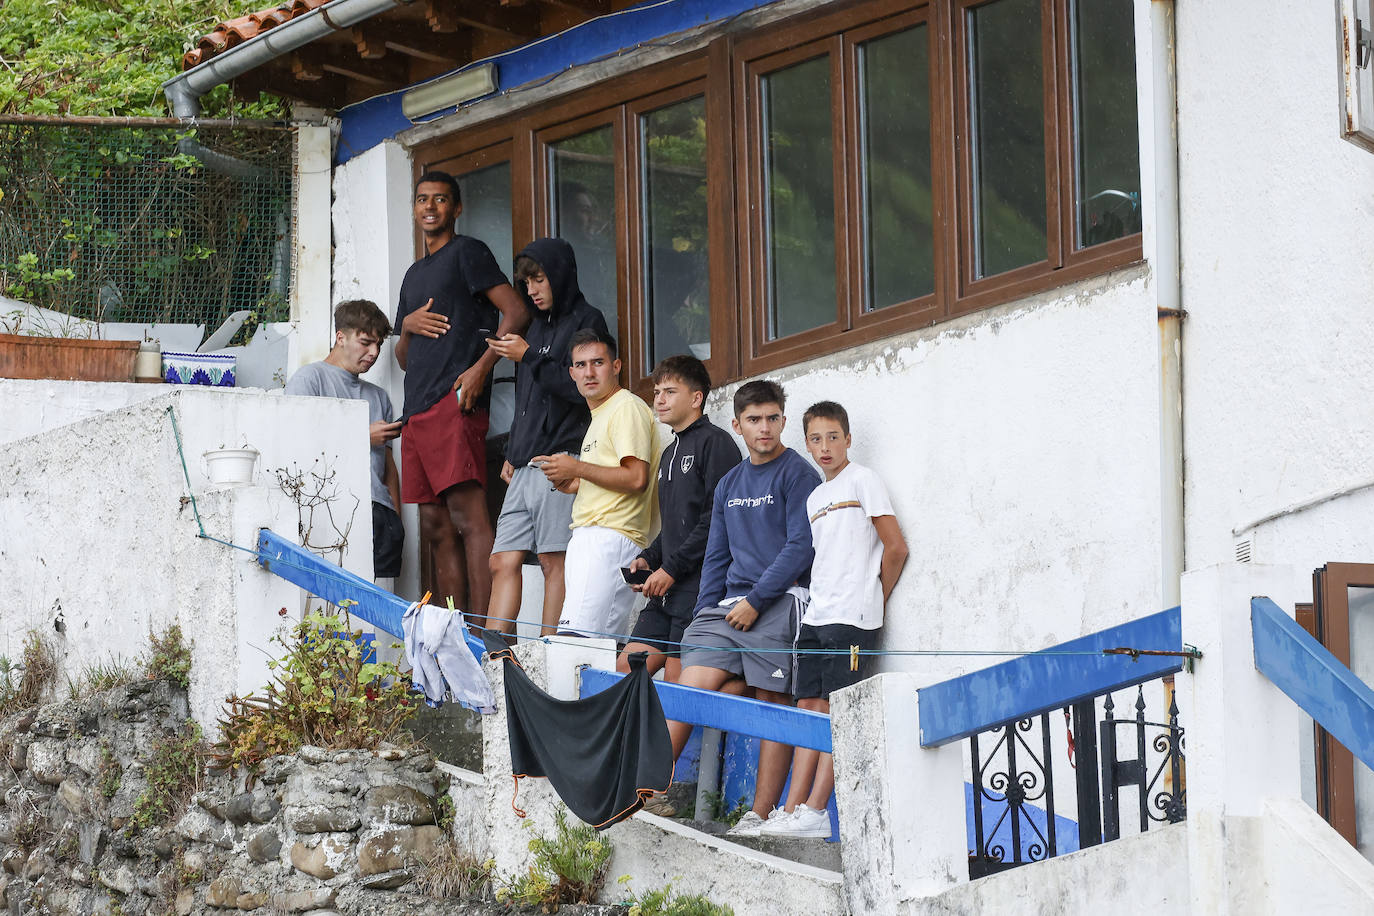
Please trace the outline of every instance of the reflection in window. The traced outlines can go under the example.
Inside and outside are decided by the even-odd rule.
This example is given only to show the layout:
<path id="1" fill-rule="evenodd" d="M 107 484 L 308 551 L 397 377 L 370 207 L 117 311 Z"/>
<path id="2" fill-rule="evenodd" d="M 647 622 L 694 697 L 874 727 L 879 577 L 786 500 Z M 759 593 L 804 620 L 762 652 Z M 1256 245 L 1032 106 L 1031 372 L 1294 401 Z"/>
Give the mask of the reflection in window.
<path id="1" fill-rule="evenodd" d="M 765 249 L 767 256 L 767 329 L 769 339 L 776 339 L 835 322 L 836 306 L 833 161 L 832 157 L 830 63 L 824 56 L 761 77 L 762 118 L 765 135 L 763 170 L 765 209 Z"/>
<path id="2" fill-rule="evenodd" d="M 934 291 L 928 38 L 926 27 L 921 26 L 859 45 L 861 170 L 863 183 L 864 307 L 866 311 L 916 299 Z"/>
<path id="3" fill-rule="evenodd" d="M 967 11 L 970 106 L 970 121 L 973 137 L 973 209 L 976 277 L 989 276 L 1047 258 L 1045 162 L 1040 0 L 999 0 Z"/>
<path id="4" fill-rule="evenodd" d="M 548 157 L 549 196 L 553 233 L 571 243 L 576 257 L 580 287 L 590 304 L 602 311 L 609 329 L 623 342 L 618 325 L 616 260 L 614 218 L 615 213 L 613 132 L 609 124 L 549 145 Z"/>
<path id="5" fill-rule="evenodd" d="M 509 163 L 502 163 L 457 176 L 461 196 L 462 210 L 457 220 L 456 229 L 458 233 L 479 239 L 486 244 L 504 270 L 509 273 L 513 256 L 511 217 L 511 172 Z"/>
<path id="6" fill-rule="evenodd" d="M 705 99 L 699 96 L 648 113 L 640 118 L 643 250 L 648 358 L 645 369 L 665 357 L 690 352 L 703 360 L 710 356 Z"/>
<path id="7" fill-rule="evenodd" d="M 1073 4 L 1073 38 L 1077 235 L 1078 247 L 1087 247 L 1135 233 L 1141 230 L 1139 160 L 1133 13 L 1131 0 L 1092 0 Z"/>

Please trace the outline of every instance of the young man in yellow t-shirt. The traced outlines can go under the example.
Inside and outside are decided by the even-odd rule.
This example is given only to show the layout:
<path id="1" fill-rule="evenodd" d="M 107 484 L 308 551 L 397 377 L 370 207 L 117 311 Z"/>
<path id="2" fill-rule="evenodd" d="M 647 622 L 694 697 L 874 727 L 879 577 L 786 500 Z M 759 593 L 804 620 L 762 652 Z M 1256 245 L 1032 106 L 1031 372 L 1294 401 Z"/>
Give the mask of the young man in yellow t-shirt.
<path id="1" fill-rule="evenodd" d="M 626 635 L 635 596 L 622 577 L 620 570 L 629 566 L 648 543 L 655 505 L 654 490 L 660 451 L 653 413 L 643 401 L 618 384 L 620 364 L 614 339 L 594 328 L 579 330 L 570 341 L 571 376 L 588 404 L 592 417 L 578 457 L 562 454 L 535 457 L 553 487 L 576 494 L 572 510 L 572 535 L 565 554 L 565 598 L 557 632 L 574 636 Z"/>

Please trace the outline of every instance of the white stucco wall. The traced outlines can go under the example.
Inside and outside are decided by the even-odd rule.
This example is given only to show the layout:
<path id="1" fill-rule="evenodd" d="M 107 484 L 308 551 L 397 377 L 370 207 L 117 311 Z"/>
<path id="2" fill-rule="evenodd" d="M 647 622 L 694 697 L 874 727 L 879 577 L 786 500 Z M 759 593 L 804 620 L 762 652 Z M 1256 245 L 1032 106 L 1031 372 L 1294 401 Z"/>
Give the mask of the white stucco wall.
<path id="1" fill-rule="evenodd" d="M 1340 138 L 1335 3 L 1180 3 L 1177 10 L 1184 306 L 1189 314 L 1184 330 L 1187 563 L 1190 569 L 1232 557 L 1232 528 L 1300 500 L 1374 475 L 1374 374 L 1369 367 L 1369 341 L 1374 335 L 1374 262 L 1368 236 L 1374 216 L 1374 155 Z M 1296 564 L 1302 577 L 1326 560 L 1374 561 L 1374 528 L 1368 524 L 1371 496 L 1367 493 L 1260 529 L 1255 535 L 1255 561 Z"/>
<path id="2" fill-rule="evenodd" d="M 784 385 L 788 400 L 784 443 L 805 455 L 801 417 L 808 405 L 822 399 L 836 400 L 849 410 L 853 442 L 850 458 L 874 468 L 886 483 L 911 551 L 906 571 L 889 604 L 880 646 L 892 649 L 1037 649 L 1159 610 L 1159 553 L 1158 396 L 1155 315 L 1148 270 L 1140 267 L 768 374 Z M 911 671 L 925 684 L 992 663 L 982 656 L 885 657 L 879 669 Z M 729 428 L 730 401 L 737 384 L 711 394 L 712 421 Z"/>
<path id="3" fill-rule="evenodd" d="M 297 507 L 276 485 L 274 468 L 331 468 L 340 494 L 332 506 L 340 523 L 353 516 L 344 566 L 364 576 L 372 574 L 365 405 L 360 402 L 286 397 L 251 391 L 85 383 L 0 380 L 0 400 L 7 405 L 0 427 L 0 562 L 6 572 L 7 597 L 0 621 L 0 654 L 15 657 L 28 630 L 35 629 L 56 639 L 66 675 L 75 676 L 83 666 L 120 656 L 130 660 L 144 651 L 148 632 L 178 621 L 195 645 L 192 712 L 209 729 L 226 695 L 256 689 L 266 682 L 268 637 L 282 622 L 278 608 L 301 609 L 301 590 L 258 568 L 252 555 L 199 537 L 167 408 L 174 407 L 194 493 L 207 534 L 246 547 L 254 547 L 260 526 L 294 538 L 300 522 Z M 254 486 L 210 486 L 201 469 L 201 452 L 247 441 L 263 452 Z"/>

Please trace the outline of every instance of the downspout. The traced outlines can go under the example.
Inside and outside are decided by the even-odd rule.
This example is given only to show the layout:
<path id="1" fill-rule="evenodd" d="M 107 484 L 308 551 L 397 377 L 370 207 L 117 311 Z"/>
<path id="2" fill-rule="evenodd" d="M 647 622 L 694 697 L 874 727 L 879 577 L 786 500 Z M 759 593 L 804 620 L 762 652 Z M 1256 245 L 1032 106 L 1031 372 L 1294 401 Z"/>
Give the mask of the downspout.
<path id="1" fill-rule="evenodd" d="M 1157 300 L 1160 382 L 1161 565 L 1161 597 L 1165 608 L 1181 604 L 1180 579 L 1185 567 L 1183 428 L 1181 327 L 1185 314 L 1181 306 L 1180 235 L 1177 96 L 1175 45 L 1175 5 L 1173 0 L 1151 0 L 1149 21 L 1152 46 L 1152 136 L 1154 176 L 1154 236 L 1153 271 Z"/>
<path id="2" fill-rule="evenodd" d="M 219 53 L 208 61 L 180 73 L 163 83 L 162 87 L 173 116 L 193 123 L 201 112 L 200 99 L 214 88 L 317 39 L 345 29 L 397 6 L 408 4 L 412 0 L 333 0 L 324 5 L 259 34 L 251 39 Z M 256 168 L 235 158 L 213 151 L 188 138 L 180 143 L 181 151 L 199 158 L 207 167 L 225 174 L 250 177 L 258 172 Z"/>

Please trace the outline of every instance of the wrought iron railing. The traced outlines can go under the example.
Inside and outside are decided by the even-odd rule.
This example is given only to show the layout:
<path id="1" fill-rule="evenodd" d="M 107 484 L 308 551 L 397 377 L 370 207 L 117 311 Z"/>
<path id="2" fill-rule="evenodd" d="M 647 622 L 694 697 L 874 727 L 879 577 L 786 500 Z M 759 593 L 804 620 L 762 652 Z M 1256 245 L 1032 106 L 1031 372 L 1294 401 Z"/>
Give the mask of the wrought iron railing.
<path id="1" fill-rule="evenodd" d="M 1074 774 L 1074 813 L 1077 836 L 1067 849 L 1061 848 L 1060 811 L 1056 808 L 1054 739 L 1050 711 L 1010 720 L 969 737 L 972 806 L 972 849 L 968 865 L 971 880 L 1121 837 L 1123 789 L 1136 789 L 1140 832 L 1154 823 L 1176 823 L 1187 817 L 1184 778 L 1184 730 L 1179 723 L 1179 711 L 1171 690 L 1166 723 L 1147 721 L 1144 688 L 1137 687 L 1133 718 L 1117 718 L 1111 692 L 1063 707 L 1065 749 Z M 1128 747 L 1133 747 L 1135 756 L 1123 759 Z"/>

